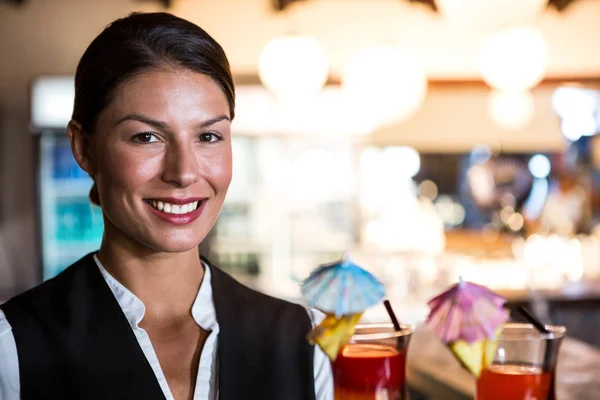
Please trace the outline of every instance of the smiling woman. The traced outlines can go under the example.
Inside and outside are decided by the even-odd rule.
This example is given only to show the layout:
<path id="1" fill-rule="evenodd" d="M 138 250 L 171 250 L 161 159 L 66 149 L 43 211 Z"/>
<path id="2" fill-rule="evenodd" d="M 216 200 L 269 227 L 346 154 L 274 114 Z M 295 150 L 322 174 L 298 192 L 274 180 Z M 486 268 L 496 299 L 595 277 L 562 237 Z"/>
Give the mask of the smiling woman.
<path id="1" fill-rule="evenodd" d="M 98 116 L 93 133 L 88 133 L 76 119 L 70 123 L 69 130 L 75 157 L 84 170 L 94 177 L 98 203 L 102 205 L 105 216 L 105 232 L 120 238 L 119 243 L 133 240 L 159 252 L 184 252 L 197 246 L 204 238 L 216 220 L 224 200 L 231 178 L 231 143 L 229 103 L 220 86 L 207 75 L 179 68 L 174 69 L 161 69 L 142 72 L 125 82 L 109 104 Z M 150 206 L 160 200 L 164 205 L 161 211 Z M 103 252 L 102 247 L 99 256 L 102 262 Z M 196 207 L 190 211 L 188 204 Z"/>
<path id="2" fill-rule="evenodd" d="M 198 248 L 219 216 L 232 176 L 231 122 L 234 117 L 234 88 L 228 61 L 220 45 L 200 27 L 167 13 L 134 14 L 111 23 L 90 45 L 81 58 L 76 74 L 74 111 L 67 130 L 76 161 L 95 181 L 89 198 L 102 208 L 105 229 L 100 250 L 82 258 L 55 278 L 0 305 L 0 398 L 4 400 L 51 398 L 86 399 L 248 399 L 332 399 L 331 371 L 327 358 L 304 338 L 319 317 L 311 310 L 254 292 L 242 285 L 200 256 Z"/>

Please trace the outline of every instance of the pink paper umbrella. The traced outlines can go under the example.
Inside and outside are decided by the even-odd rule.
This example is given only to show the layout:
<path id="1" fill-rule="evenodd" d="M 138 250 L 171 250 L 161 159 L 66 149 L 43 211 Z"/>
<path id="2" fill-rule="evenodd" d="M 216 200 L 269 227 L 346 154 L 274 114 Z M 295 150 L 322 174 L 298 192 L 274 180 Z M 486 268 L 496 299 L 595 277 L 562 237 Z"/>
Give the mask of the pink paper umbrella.
<path id="1" fill-rule="evenodd" d="M 427 322 L 428 326 L 433 330 L 444 343 L 450 343 L 460 340 L 470 343 L 494 337 L 496 330 L 502 326 L 509 318 L 509 312 L 503 306 L 505 302 L 504 298 L 481 285 L 463 281 L 461 278 L 458 283 L 428 302 L 430 312 Z"/>

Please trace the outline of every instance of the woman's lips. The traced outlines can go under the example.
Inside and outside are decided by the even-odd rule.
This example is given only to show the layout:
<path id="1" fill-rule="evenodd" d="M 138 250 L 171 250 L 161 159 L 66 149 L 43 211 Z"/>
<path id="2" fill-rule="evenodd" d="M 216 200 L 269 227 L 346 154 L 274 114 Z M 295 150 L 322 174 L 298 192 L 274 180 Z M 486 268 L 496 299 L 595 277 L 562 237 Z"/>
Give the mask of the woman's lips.
<path id="1" fill-rule="evenodd" d="M 178 200 L 184 204 L 175 204 L 175 202 L 168 202 L 156 199 L 148 199 L 143 201 L 150 210 L 153 215 L 164 221 L 174 225 L 183 225 L 191 223 L 201 215 L 208 200 L 204 198 L 196 201 L 186 202 L 191 199 Z"/>

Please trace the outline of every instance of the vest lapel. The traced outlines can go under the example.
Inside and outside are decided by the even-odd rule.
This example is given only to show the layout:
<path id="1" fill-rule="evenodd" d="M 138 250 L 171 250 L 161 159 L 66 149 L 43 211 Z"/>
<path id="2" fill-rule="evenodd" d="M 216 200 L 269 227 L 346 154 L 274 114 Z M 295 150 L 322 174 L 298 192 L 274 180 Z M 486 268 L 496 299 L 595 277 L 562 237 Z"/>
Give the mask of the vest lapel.
<path id="1" fill-rule="evenodd" d="M 235 286 L 230 283 L 230 278 L 219 269 L 210 264 L 207 259 L 202 259 L 211 267 L 211 284 L 213 288 L 213 297 L 219 328 L 218 350 L 219 368 L 219 400 L 235 400 L 241 398 L 238 394 L 245 393 L 253 396 L 256 392 L 245 360 L 243 347 L 249 344 L 247 334 L 241 324 L 246 304 L 240 300 Z"/>
<path id="2" fill-rule="evenodd" d="M 203 259 L 211 268 L 211 279 L 216 314 L 220 329 L 218 346 L 219 368 L 219 400 L 236 400 L 244 398 L 254 398 L 264 400 L 314 400 L 315 396 L 314 390 L 313 363 L 314 347 L 309 344 L 305 336 L 309 332 L 311 325 L 305 309 L 258 293 L 242 285 L 222 271 Z"/>
<path id="3" fill-rule="evenodd" d="M 120 386 L 119 392 L 129 394 L 130 398 L 161 400 L 165 399 L 164 395 L 155 375 L 136 338 L 121 308 L 100 272 L 92 257 L 83 258 L 85 265 L 80 268 L 82 285 L 75 284 L 73 288 L 90 288 L 83 290 L 73 298 L 78 308 L 83 304 L 82 312 L 76 312 L 73 316 L 84 315 L 87 310 L 94 318 L 86 321 L 88 331 L 80 333 L 90 335 L 90 342 L 82 341 L 85 345 L 81 350 L 84 355 L 87 351 L 91 357 L 86 360 L 88 364 L 92 360 L 99 372 L 104 371 L 110 371 L 115 385 Z M 111 381 L 105 381 L 110 386 Z"/>

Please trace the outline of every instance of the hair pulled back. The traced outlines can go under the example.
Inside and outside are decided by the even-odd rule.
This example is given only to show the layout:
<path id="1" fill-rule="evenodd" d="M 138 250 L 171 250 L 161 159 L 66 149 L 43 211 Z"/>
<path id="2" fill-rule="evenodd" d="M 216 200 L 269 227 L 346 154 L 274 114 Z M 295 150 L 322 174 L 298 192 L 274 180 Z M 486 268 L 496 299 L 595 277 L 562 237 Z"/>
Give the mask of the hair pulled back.
<path id="1" fill-rule="evenodd" d="M 162 69 L 185 69 L 209 76 L 220 86 L 228 101 L 231 120 L 234 116 L 235 96 L 233 80 L 228 60 L 222 47 L 204 30 L 191 22 L 168 13 L 134 13 L 124 18 L 118 19 L 109 24 L 89 45 L 78 64 L 75 77 L 75 97 L 72 118 L 79 123 L 86 134 L 91 134 L 95 132 L 98 116 L 112 101 L 118 90 L 133 78 L 145 72 Z M 100 205 L 97 188 L 95 182 L 90 192 L 90 199 L 95 205 Z"/>

